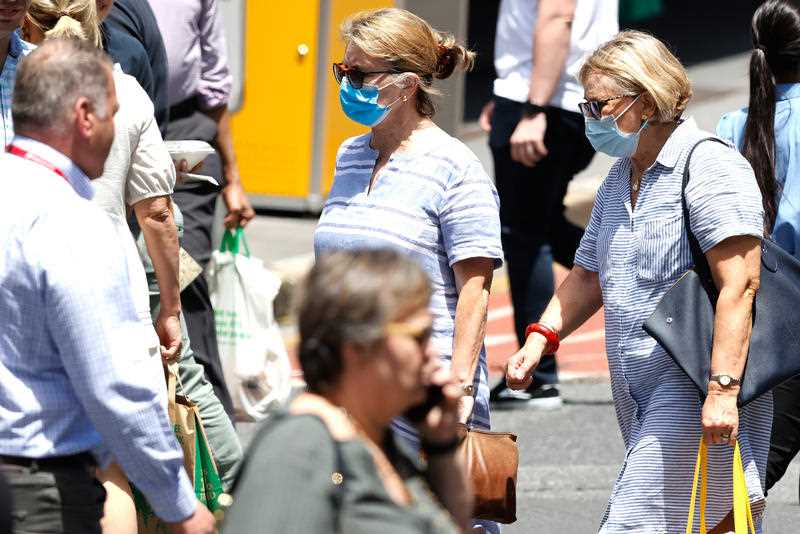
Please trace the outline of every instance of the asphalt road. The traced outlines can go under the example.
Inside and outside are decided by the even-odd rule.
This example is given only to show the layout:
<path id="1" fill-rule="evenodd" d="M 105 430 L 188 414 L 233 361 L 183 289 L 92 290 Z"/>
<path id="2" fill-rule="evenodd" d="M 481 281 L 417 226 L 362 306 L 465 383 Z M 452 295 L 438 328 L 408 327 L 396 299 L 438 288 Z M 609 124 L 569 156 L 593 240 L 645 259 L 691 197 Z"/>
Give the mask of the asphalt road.
<path id="1" fill-rule="evenodd" d="M 495 411 L 492 416 L 494 429 L 502 431 L 511 431 L 517 434 L 520 451 L 520 466 L 518 478 L 518 522 L 503 528 L 505 534 L 587 534 L 595 532 L 624 454 L 623 448 L 612 405 L 609 384 L 603 381 L 566 384 L 561 387 L 565 403 L 561 409 L 553 411 L 518 410 L 514 411 Z M 800 474 L 800 462 L 796 461 L 784 478 L 769 495 L 765 534 L 794 534 L 800 531 L 800 507 L 798 503 L 798 478 Z M 244 443 L 250 441 L 256 425 L 240 423 L 239 430 Z"/>

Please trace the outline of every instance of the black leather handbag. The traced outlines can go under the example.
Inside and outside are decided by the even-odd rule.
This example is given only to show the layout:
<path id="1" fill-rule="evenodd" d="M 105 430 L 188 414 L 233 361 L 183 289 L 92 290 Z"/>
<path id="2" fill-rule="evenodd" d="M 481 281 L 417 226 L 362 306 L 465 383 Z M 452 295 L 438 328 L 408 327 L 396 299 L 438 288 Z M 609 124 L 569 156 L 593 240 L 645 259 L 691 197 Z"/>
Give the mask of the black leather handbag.
<path id="1" fill-rule="evenodd" d="M 739 405 L 743 406 L 800 372 L 800 262 L 767 237 L 761 243 L 761 263 L 760 286 L 755 299 L 753 314 L 753 327 L 747 361 L 739 396 Z M 695 266 L 685 273 L 666 293 L 651 316 L 644 322 L 643 329 L 660 344 L 705 396 L 709 380 L 717 293 L 707 260 L 691 230 L 685 192 L 689 179 L 689 159 L 699 143 L 710 140 L 722 143 L 718 138 L 709 137 L 698 142 L 691 150 L 686 162 L 682 185 L 682 198 L 683 218 Z"/>

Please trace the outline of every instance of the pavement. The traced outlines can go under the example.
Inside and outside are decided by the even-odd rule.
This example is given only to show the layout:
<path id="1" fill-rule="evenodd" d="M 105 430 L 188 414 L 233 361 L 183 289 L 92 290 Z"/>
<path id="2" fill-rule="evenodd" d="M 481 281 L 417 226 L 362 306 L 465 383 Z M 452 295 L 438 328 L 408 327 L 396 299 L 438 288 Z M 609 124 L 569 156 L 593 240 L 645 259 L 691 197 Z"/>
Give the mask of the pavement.
<path id="1" fill-rule="evenodd" d="M 603 318 L 601 311 L 564 341 L 557 357 L 562 383 L 563 408 L 553 411 L 522 410 L 494 412 L 492 416 L 495 430 L 516 432 L 520 449 L 520 466 L 518 484 L 518 523 L 503 528 L 505 533 L 579 534 L 595 532 L 624 454 L 612 404 L 604 346 Z M 313 232 L 316 225 L 316 217 L 291 214 L 262 213 L 249 225 L 247 233 L 252 254 L 263 259 L 284 281 L 284 287 L 275 306 L 282 318 L 285 341 L 291 353 L 296 345 L 296 331 L 289 306 L 296 285 L 313 261 Z M 712 131 L 722 113 L 745 106 L 748 92 L 747 69 L 748 55 L 740 55 L 691 67 L 689 71 L 695 95 L 685 115 L 694 117 L 701 128 Z M 517 349 L 506 275 L 502 269 L 496 273 L 489 308 L 486 343 L 492 380 L 498 379 L 508 357 Z M 770 493 L 765 532 L 786 534 L 800 532 L 800 507 L 798 503 L 798 478 L 800 474 L 800 461 L 796 460 L 784 478 Z M 597 190 L 613 160 L 598 154 L 587 169 L 572 181 L 565 203 L 570 219 L 585 225 Z M 484 133 L 471 129 L 461 137 L 479 157 L 491 176 L 492 164 Z M 245 444 L 251 438 L 255 425 L 241 424 L 237 426 Z M 554 264 L 555 279 L 562 280 L 567 270 Z"/>

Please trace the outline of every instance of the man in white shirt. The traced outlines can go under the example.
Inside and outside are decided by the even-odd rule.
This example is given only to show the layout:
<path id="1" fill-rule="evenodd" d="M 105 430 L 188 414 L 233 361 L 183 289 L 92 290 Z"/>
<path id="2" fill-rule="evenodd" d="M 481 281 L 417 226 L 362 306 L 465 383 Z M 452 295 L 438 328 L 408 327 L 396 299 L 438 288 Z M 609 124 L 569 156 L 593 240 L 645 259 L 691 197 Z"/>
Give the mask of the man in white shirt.
<path id="1" fill-rule="evenodd" d="M 16 532 L 31 532 L 99 534 L 105 491 L 94 476 L 95 466 L 107 466 L 112 457 L 121 464 L 130 480 L 142 491 L 158 516 L 172 524 L 173 533 L 211 534 L 215 531 L 213 515 L 198 501 L 183 465 L 183 455 L 142 363 L 141 324 L 132 297 L 129 278 L 117 232 L 105 213 L 89 201 L 94 193 L 90 180 L 101 176 L 114 136 L 114 115 L 118 109 L 110 60 L 92 45 L 75 40 L 46 42 L 18 65 L 13 112 L 16 134 L 0 160 L 0 177 L 4 192 L 0 199 L 0 467 L 12 489 Z"/>
<path id="2" fill-rule="evenodd" d="M 494 83 L 494 98 L 482 111 L 481 126 L 490 132 L 489 143 L 493 154 L 497 187 L 500 197 L 503 246 L 508 268 L 517 339 L 522 347 L 527 325 L 538 320 L 554 292 L 552 260 L 570 268 L 583 231 L 565 219 L 563 201 L 569 181 L 590 163 L 594 152 L 584 134 L 584 122 L 577 105 L 583 100 L 583 90 L 576 77 L 584 57 L 618 32 L 618 0 L 502 0 L 498 18 L 495 49 L 495 66 L 498 76 Z M 561 405 L 557 384 L 557 371 L 554 355 L 543 356 L 530 389 L 520 392 L 509 390 L 503 381 L 492 392 L 491 398 L 495 406 L 525 404 L 533 407 L 554 408 Z"/>

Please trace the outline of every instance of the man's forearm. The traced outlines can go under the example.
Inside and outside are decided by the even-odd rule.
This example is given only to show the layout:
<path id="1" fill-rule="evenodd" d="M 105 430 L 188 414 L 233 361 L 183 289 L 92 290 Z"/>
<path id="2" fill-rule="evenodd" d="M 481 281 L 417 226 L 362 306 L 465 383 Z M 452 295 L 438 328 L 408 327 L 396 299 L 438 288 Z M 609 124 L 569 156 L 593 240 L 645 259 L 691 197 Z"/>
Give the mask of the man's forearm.
<path id="1" fill-rule="evenodd" d="M 218 107 L 207 110 L 205 113 L 217 123 L 217 131 L 216 144 L 221 158 L 223 170 L 223 176 L 227 184 L 239 183 L 239 175 L 238 166 L 232 138 L 232 132 L 230 122 L 230 113 L 226 104 Z"/>
<path id="2" fill-rule="evenodd" d="M 564 70 L 570 48 L 572 19 L 574 14 L 575 6 L 575 0 L 550 0 L 540 5 L 538 17 L 534 32 L 533 68 L 530 81 L 529 100 L 535 104 L 543 106 L 548 105 L 554 94 Z"/>
<path id="3" fill-rule="evenodd" d="M 170 315 L 177 315 L 181 312 L 179 277 L 179 245 L 177 231 L 171 209 L 171 202 L 169 197 L 158 197 L 135 204 L 134 210 L 141 228 L 148 251 L 154 267 L 160 293 L 161 311 Z"/>

